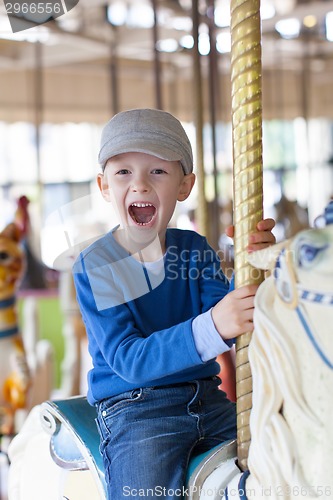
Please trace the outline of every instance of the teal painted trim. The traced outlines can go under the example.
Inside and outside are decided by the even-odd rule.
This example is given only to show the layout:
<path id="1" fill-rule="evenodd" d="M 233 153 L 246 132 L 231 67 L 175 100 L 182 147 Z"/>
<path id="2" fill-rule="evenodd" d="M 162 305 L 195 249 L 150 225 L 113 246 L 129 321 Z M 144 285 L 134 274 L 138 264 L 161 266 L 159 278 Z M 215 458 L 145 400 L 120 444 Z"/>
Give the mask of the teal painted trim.
<path id="1" fill-rule="evenodd" d="M 6 299 L 0 300 L 0 309 L 4 309 L 12 306 L 15 305 L 16 300 L 15 296 L 13 296 Z"/>
<path id="2" fill-rule="evenodd" d="M 9 329 L 1 330 L 0 333 L 0 338 L 4 338 L 8 337 L 13 336 L 19 333 L 19 330 L 17 325 L 14 327 Z"/>

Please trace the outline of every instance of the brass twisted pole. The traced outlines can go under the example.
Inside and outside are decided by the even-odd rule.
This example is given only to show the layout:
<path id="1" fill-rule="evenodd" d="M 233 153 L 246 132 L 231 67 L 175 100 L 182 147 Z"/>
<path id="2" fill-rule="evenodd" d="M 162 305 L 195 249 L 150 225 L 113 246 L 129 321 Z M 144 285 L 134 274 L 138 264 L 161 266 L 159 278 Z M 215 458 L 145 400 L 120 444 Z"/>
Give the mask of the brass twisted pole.
<path id="1" fill-rule="evenodd" d="M 248 284 L 260 284 L 264 275 L 247 264 L 247 249 L 249 234 L 255 230 L 257 223 L 263 218 L 262 161 L 262 104 L 261 81 L 261 40 L 260 17 L 260 0 L 231 0 L 231 84 L 233 146 L 234 216 L 235 284 L 236 288 Z M 249 418 L 252 405 L 252 380 L 251 371 L 248 359 L 248 348 L 252 332 L 248 332 L 238 338 L 236 344 L 236 378 L 238 463 L 242 470 L 246 470 L 250 437 Z"/>

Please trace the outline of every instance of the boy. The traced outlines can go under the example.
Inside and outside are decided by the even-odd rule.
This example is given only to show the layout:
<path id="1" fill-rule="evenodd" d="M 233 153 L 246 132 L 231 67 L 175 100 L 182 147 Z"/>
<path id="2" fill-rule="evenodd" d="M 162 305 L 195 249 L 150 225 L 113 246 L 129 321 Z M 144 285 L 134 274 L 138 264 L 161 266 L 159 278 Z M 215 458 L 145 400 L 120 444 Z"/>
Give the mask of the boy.
<path id="1" fill-rule="evenodd" d="M 218 258 L 204 238 L 195 232 L 167 228 L 177 201 L 183 201 L 189 196 L 195 181 L 191 145 L 181 123 L 169 113 L 152 109 L 137 109 L 123 112 L 113 117 L 103 129 L 99 159 L 103 172 L 98 175 L 97 182 L 103 196 L 118 212 L 120 225 L 83 251 L 74 266 L 74 276 L 78 300 L 87 331 L 93 367 L 89 374 L 88 401 L 97 407 L 97 420 L 108 488 L 108 498 L 117 499 L 131 496 L 173 498 L 181 496 L 190 457 L 236 436 L 235 407 L 219 389 L 219 366 L 215 360 L 216 356 L 229 349 L 234 337 L 252 329 L 253 301 L 257 287 L 251 285 L 229 292 L 229 284 L 222 272 Z M 275 242 L 271 230 L 275 221 L 267 220 L 258 224 L 258 230 L 251 238 L 250 252 Z"/>

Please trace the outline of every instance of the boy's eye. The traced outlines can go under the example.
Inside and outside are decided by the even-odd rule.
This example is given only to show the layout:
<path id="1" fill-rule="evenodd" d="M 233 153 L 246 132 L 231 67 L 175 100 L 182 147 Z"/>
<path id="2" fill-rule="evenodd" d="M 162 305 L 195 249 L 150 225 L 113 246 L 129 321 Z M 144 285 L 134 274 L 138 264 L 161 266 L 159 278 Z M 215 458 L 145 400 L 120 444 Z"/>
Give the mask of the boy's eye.
<path id="1" fill-rule="evenodd" d="M 157 168 L 153 170 L 152 173 L 157 174 L 161 174 L 166 173 L 166 171 L 162 169 L 158 168 Z"/>
<path id="2" fill-rule="evenodd" d="M 122 170 L 118 170 L 116 173 L 116 175 L 125 175 L 130 173 L 131 172 L 127 169 L 120 169 Z"/>

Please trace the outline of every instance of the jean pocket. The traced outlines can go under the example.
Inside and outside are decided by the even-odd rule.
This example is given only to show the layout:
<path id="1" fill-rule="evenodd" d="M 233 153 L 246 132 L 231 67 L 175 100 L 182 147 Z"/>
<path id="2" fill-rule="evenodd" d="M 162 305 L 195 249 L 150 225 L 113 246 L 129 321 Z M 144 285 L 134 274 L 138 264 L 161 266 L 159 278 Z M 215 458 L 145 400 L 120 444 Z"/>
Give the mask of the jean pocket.
<path id="1" fill-rule="evenodd" d="M 111 462 L 108 449 L 110 440 L 110 435 L 108 431 L 99 417 L 95 419 L 96 424 L 100 437 L 99 451 L 102 457 L 105 471 L 105 479 L 107 484 L 111 483 L 110 482 L 110 464 Z"/>
<path id="2" fill-rule="evenodd" d="M 98 406 L 98 413 L 102 421 L 106 424 L 106 421 L 110 418 L 112 418 L 129 407 L 134 403 L 141 400 L 143 397 L 143 389 L 135 389 L 118 395 L 114 396 L 102 401 Z"/>
<path id="3" fill-rule="evenodd" d="M 100 438 L 100 447 L 99 447 L 101 454 L 103 454 L 102 449 L 102 443 L 109 438 L 108 437 L 108 432 L 105 428 L 105 427 L 101 421 L 100 417 L 98 416 L 99 417 L 95 418 L 95 422 L 97 427 Z"/>

